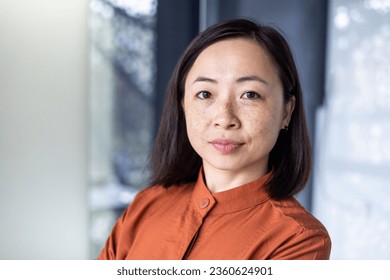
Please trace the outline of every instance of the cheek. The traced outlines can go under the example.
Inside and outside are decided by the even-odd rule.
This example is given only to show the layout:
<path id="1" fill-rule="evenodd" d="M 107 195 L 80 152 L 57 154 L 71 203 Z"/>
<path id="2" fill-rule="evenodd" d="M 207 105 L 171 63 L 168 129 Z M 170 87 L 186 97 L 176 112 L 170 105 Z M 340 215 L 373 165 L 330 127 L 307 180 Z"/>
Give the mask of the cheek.
<path id="1" fill-rule="evenodd" d="M 203 152 L 205 147 L 206 147 L 206 143 L 204 138 L 207 124 L 207 121 L 203 113 L 199 110 L 193 107 L 189 107 L 185 112 L 186 123 L 187 135 L 190 143 L 193 148 L 198 155 L 202 157 Z"/>
<path id="2" fill-rule="evenodd" d="M 268 111 L 257 112 L 257 114 L 247 114 L 251 116 L 247 118 L 247 122 L 248 126 L 248 130 L 252 132 L 252 136 L 256 142 L 256 140 L 265 144 L 273 145 L 277 138 L 279 134 L 281 121 L 281 115 L 272 110 Z"/>
<path id="3" fill-rule="evenodd" d="M 198 133 L 204 130 L 205 122 L 205 117 L 201 110 L 193 106 L 188 106 L 185 110 L 185 114 L 187 130 L 187 135 L 188 133 L 189 137 L 193 135 L 194 133 Z"/>

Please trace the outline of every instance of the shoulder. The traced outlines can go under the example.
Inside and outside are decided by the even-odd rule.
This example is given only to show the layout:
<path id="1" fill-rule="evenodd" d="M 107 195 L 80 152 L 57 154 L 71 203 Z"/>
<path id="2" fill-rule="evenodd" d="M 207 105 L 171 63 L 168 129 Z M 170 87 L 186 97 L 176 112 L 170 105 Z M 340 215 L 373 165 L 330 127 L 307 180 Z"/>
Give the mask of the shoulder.
<path id="1" fill-rule="evenodd" d="M 173 208 L 178 207 L 177 205 L 181 205 L 188 200 L 191 194 L 193 186 L 190 184 L 186 185 L 174 186 L 167 188 L 160 186 L 154 186 L 146 188 L 140 191 L 122 214 L 115 224 L 107 241 L 98 259 L 125 259 L 132 245 L 141 236 L 145 237 L 145 228 L 148 228 L 147 224 L 152 224 L 152 230 L 149 232 L 155 232 L 155 223 L 150 223 L 151 219 L 155 219 L 153 221 L 160 221 L 164 213 L 171 213 Z"/>
<path id="2" fill-rule="evenodd" d="M 283 233 L 284 245 L 280 249 L 278 253 L 279 257 L 284 256 L 290 259 L 328 259 L 330 255 L 331 241 L 329 234 L 325 227 L 314 215 L 309 212 L 294 198 L 288 198 L 290 199 L 278 200 L 269 200 L 273 213 L 278 217 L 278 224 L 276 227 Z M 296 248 L 294 250 L 288 251 L 292 248 Z"/>
<path id="3" fill-rule="evenodd" d="M 173 185 L 169 187 L 164 187 L 160 185 L 152 186 L 146 188 L 140 191 L 136 196 L 134 200 L 134 202 L 141 200 L 158 199 L 168 199 L 177 198 L 189 195 L 191 195 L 194 186 L 193 182 L 188 184 L 177 185 Z"/>
<path id="4" fill-rule="evenodd" d="M 294 198 L 287 198 L 289 199 L 277 200 L 270 200 L 270 203 L 274 209 L 281 217 L 285 222 L 295 225 L 303 230 L 322 230 L 327 231 L 323 225 L 314 215 L 309 212 Z"/>
<path id="5" fill-rule="evenodd" d="M 148 210 L 165 208 L 170 205 L 186 201 L 189 199 L 192 193 L 193 187 L 194 184 L 184 184 L 182 185 L 175 185 L 168 187 L 164 187 L 159 185 L 148 187 L 142 190 L 136 195 L 134 199 L 129 206 L 127 210 L 133 212 L 143 211 Z"/>

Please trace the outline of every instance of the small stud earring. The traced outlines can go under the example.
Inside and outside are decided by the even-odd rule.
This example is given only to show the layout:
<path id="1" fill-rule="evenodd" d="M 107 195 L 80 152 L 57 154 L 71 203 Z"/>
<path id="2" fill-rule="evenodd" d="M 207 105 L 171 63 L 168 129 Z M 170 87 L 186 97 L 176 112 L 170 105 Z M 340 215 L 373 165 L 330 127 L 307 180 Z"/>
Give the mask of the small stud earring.
<path id="1" fill-rule="evenodd" d="M 288 131 L 288 126 L 286 124 L 284 127 L 284 130 Z"/>

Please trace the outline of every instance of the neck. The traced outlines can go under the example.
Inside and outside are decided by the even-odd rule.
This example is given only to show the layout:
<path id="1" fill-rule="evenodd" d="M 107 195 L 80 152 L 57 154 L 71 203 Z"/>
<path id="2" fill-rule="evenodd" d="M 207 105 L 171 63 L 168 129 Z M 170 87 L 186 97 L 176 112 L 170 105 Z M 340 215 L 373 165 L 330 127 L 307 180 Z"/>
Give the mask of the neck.
<path id="1" fill-rule="evenodd" d="M 205 182 L 210 192 L 215 193 L 224 191 L 232 189 L 243 185 L 256 180 L 261 177 L 267 173 L 267 167 L 260 168 L 257 165 L 256 168 L 249 168 L 246 170 L 224 170 L 215 168 L 205 163 L 203 165 L 203 174 Z"/>

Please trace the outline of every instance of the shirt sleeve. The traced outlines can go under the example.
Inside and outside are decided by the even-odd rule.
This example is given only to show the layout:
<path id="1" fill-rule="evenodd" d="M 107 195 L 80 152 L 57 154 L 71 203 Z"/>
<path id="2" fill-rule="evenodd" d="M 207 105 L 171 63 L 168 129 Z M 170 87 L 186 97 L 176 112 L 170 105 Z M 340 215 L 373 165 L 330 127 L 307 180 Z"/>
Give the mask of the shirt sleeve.
<path id="1" fill-rule="evenodd" d="M 147 209 L 149 204 L 153 204 L 153 202 L 156 198 L 156 191 L 152 188 L 146 188 L 138 193 L 132 202 L 118 219 L 115 224 L 100 254 L 97 259 L 100 260 L 112 260 L 125 259 L 133 241 L 137 227 L 139 223 L 145 215 L 145 209 Z"/>
<path id="2" fill-rule="evenodd" d="M 271 255 L 271 259 L 288 260 L 328 260 L 330 257 L 331 245 L 331 241 L 328 233 L 321 230 L 308 230 L 306 229 L 294 236 L 287 240 Z"/>
<path id="3" fill-rule="evenodd" d="M 117 259 L 117 244 L 119 237 L 121 233 L 121 229 L 123 225 L 124 220 L 129 207 L 128 207 L 121 216 L 116 222 L 100 254 L 97 259 L 100 260 L 113 260 Z"/>

